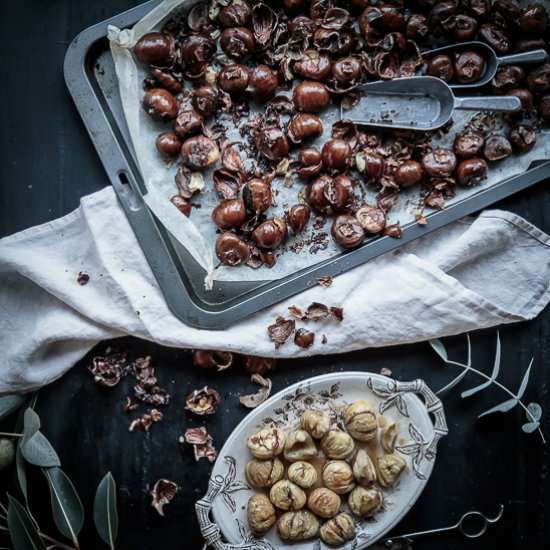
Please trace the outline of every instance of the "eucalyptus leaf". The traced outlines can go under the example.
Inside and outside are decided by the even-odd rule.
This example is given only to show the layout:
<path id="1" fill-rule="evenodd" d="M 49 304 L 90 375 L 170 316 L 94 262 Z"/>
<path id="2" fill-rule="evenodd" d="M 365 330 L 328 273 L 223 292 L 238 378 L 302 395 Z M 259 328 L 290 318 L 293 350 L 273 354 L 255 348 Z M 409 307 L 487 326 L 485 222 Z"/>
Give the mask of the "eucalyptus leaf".
<path id="1" fill-rule="evenodd" d="M 479 385 L 466 391 L 462 392 L 461 397 L 466 398 L 471 396 L 483 390 L 491 385 L 497 378 L 499 373 L 501 358 L 501 344 L 499 334 L 497 331 L 497 337 L 495 357 L 493 369 L 490 379 Z"/>
<path id="2" fill-rule="evenodd" d="M 44 435 L 39 431 L 40 425 L 40 420 L 37 414 L 31 408 L 27 408 L 24 414 L 24 418 L 23 437 L 20 445 L 21 453 L 27 462 L 34 465 L 44 467 L 60 466 L 60 460 L 55 450 Z"/>
<path id="3" fill-rule="evenodd" d="M 526 411 L 526 416 L 529 421 L 537 422 L 541 420 L 542 414 L 542 408 L 539 403 L 534 402 L 527 404 L 527 409 L 529 413 L 528 415 Z"/>
<path id="4" fill-rule="evenodd" d="M 526 433 L 531 433 L 538 429 L 540 425 L 540 424 L 537 420 L 536 422 L 532 422 L 526 423 L 522 425 L 522 430 Z"/>
<path id="5" fill-rule="evenodd" d="M 76 547 L 78 547 L 78 534 L 82 527 L 84 520 L 84 510 L 81 501 L 75 488 L 68 476 L 58 467 L 42 468 L 42 470 L 48 481 L 51 499 L 52 513 L 56 526 L 63 535 L 74 542 Z"/>
<path id="6" fill-rule="evenodd" d="M 535 358 L 532 358 L 528 367 L 525 373 L 518 392 L 515 397 L 519 400 L 522 398 L 525 392 L 529 379 L 530 373 L 534 359 Z"/>
<path id="7" fill-rule="evenodd" d="M 21 452 L 20 443 L 19 441 L 16 448 L 16 470 L 17 478 L 20 490 L 26 501 L 28 499 L 26 469 L 25 464 L 26 464 Z"/>
<path id="8" fill-rule="evenodd" d="M 8 527 L 15 550 L 46 550 L 46 547 L 37 531 L 35 526 L 30 516 L 23 506 L 15 499 L 8 494 L 8 514 L 7 519 Z"/>
<path id="9" fill-rule="evenodd" d="M 470 369 L 466 366 L 461 373 L 445 386 L 436 392 L 436 396 L 443 393 L 453 388 L 461 382 L 462 380 L 466 375 Z"/>
<path id="10" fill-rule="evenodd" d="M 0 421 L 1 421 L 8 416 L 14 412 L 22 406 L 25 400 L 25 396 L 19 395 L 13 394 L 15 395 L 8 395 L 0 398 Z"/>
<path id="11" fill-rule="evenodd" d="M 23 420 L 23 438 L 22 443 L 24 443 L 30 439 L 35 433 L 37 433 L 41 426 L 39 417 L 32 408 L 29 407 L 25 410 Z"/>
<path id="12" fill-rule="evenodd" d="M 496 412 L 500 412 L 505 413 L 512 409 L 516 406 L 518 402 L 518 398 L 512 398 L 480 414 L 478 417 L 479 418 L 492 414 Z"/>
<path id="13" fill-rule="evenodd" d="M 448 361 L 448 355 L 445 347 L 442 342 L 438 339 L 433 339 L 428 341 L 428 342 L 438 355 L 446 362 Z"/>
<path id="14" fill-rule="evenodd" d="M 96 493 L 94 503 L 94 521 L 97 531 L 104 542 L 108 544 L 111 549 L 115 548 L 114 544 L 117 536 L 118 528 L 118 517 L 116 505 L 116 484 L 111 472 L 108 472 L 99 484 Z"/>

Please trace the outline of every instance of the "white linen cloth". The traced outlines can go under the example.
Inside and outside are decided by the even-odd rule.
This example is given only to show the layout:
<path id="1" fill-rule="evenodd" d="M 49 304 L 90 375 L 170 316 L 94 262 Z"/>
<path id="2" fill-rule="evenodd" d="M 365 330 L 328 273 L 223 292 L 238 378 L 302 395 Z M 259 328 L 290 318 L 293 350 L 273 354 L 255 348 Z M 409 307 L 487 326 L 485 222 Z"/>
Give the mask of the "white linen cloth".
<path id="1" fill-rule="evenodd" d="M 80 208 L 58 220 L 0 239 L 0 394 L 34 390 L 58 378 L 100 341 L 128 334 L 173 347 L 220 349 L 259 355 L 287 357 L 344 352 L 360 348 L 408 343 L 534 318 L 549 302 L 550 237 L 517 216 L 503 211 L 484 211 L 478 218 L 461 220 L 335 278 L 329 289 L 318 285 L 221 331 L 200 330 L 183 324 L 171 313 L 111 186 L 82 199 Z M 288 306 L 296 305 L 304 309 L 313 301 L 344 307 L 344 321 L 310 322 L 307 328 L 316 332 L 315 344 L 307 351 L 296 346 L 291 339 L 277 350 L 267 336 L 267 328 L 279 314 L 289 317 Z M 91 276 L 84 287 L 76 282 L 80 271 Z M 322 335 L 326 334 L 329 342 L 322 344 Z"/>

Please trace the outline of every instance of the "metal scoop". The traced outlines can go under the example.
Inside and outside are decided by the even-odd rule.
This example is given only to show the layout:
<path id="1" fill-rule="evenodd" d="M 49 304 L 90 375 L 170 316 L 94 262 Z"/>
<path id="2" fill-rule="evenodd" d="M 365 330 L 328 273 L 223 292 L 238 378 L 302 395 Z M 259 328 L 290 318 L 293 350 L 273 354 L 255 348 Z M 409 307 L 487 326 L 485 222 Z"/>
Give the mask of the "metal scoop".
<path id="1" fill-rule="evenodd" d="M 514 112 L 520 110 L 521 102 L 516 96 L 493 96 L 455 97 L 450 87 L 442 79 L 426 76 L 421 76 L 382 81 L 366 84 L 360 87 L 361 96 L 357 104 L 348 110 L 341 109 L 341 117 L 362 125 L 400 129 L 429 131 L 442 127 L 450 120 L 455 109 L 481 111 Z"/>
<path id="2" fill-rule="evenodd" d="M 429 59 L 439 54 L 446 54 L 459 53 L 465 51 L 475 51 L 481 55 L 485 61 L 485 68 L 480 78 L 471 83 L 463 84 L 458 82 L 452 81 L 448 84 L 454 89 L 469 89 L 482 86 L 490 82 L 495 75 L 500 66 L 519 64 L 545 62 L 548 58 L 547 50 L 541 49 L 498 57 L 492 47 L 480 41 L 471 41 L 439 48 L 422 53 L 424 58 Z"/>

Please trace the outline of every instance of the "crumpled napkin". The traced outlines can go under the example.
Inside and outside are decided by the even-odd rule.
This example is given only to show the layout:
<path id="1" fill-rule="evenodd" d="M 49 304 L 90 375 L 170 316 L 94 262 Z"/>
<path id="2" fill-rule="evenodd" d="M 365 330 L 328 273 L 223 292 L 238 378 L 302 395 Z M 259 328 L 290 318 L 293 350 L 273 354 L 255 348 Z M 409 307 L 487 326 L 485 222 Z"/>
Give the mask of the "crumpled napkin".
<path id="1" fill-rule="evenodd" d="M 79 209 L 59 219 L 0 240 L 0 394 L 34 390 L 57 379 L 99 341 L 129 334 L 167 346 L 220 349 L 259 355 L 286 357 L 345 352 L 360 348 L 408 343 L 534 318 L 549 302 L 550 237 L 516 215 L 501 211 L 485 211 L 477 219 L 463 219 L 335 278 L 330 288 L 317 286 L 271 307 L 224 330 L 210 331 L 188 327 L 172 315 L 111 186 L 82 199 Z M 308 351 L 297 347 L 291 339 L 276 350 L 266 330 L 279 314 L 291 318 L 287 308 L 293 304 L 304 310 L 314 301 L 344 308 L 343 322 L 332 319 L 308 323 L 307 328 L 316 332 L 315 344 Z M 80 271 L 89 274 L 89 282 L 81 286 L 76 280 Z"/>

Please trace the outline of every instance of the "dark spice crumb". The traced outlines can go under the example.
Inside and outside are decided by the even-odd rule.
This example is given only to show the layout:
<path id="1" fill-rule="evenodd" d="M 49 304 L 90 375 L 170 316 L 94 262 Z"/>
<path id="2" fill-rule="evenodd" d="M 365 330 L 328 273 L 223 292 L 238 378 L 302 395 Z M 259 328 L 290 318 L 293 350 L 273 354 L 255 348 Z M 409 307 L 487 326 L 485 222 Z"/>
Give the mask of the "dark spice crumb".
<path id="1" fill-rule="evenodd" d="M 79 272 L 78 276 L 77 277 L 77 283 L 81 285 L 82 286 L 88 283 L 90 278 L 88 274 L 84 272 Z"/>

